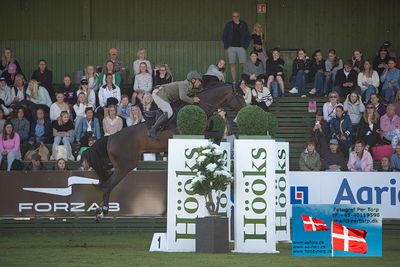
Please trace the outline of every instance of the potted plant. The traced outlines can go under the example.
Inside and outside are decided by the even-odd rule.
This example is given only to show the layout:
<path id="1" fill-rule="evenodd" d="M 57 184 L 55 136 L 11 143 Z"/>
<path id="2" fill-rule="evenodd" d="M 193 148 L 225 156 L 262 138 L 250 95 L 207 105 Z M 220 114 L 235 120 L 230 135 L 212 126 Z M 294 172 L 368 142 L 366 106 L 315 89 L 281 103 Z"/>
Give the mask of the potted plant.
<path id="1" fill-rule="evenodd" d="M 220 205 L 221 192 L 224 192 L 233 180 L 230 172 L 224 159 L 223 152 L 220 146 L 209 142 L 206 146 L 201 146 L 197 148 L 198 157 L 196 159 L 194 167 L 197 172 L 196 176 L 192 179 L 191 186 L 191 191 L 196 194 L 204 196 L 206 208 L 210 215 L 205 217 L 196 219 L 196 252 L 217 253 L 225 253 L 229 251 L 229 237 L 228 218 L 217 216 Z"/>

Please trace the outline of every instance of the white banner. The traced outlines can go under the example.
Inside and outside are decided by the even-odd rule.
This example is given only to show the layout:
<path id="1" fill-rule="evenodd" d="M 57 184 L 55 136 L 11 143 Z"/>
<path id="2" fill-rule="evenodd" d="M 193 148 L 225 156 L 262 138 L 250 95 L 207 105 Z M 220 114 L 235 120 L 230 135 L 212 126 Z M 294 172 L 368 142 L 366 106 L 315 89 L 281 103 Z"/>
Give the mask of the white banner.
<path id="1" fill-rule="evenodd" d="M 400 219 L 400 172 L 290 172 L 291 198 L 291 204 L 380 204 L 382 207 L 383 218 L 395 218 Z"/>
<path id="2" fill-rule="evenodd" d="M 235 222 L 235 252 L 250 253 L 276 253 L 275 222 L 275 167 L 276 153 L 274 140 L 250 140 L 240 139 L 235 141 Z"/>
<path id="3" fill-rule="evenodd" d="M 197 174 L 193 170 L 197 154 L 194 149 L 207 144 L 209 140 L 203 139 L 169 139 L 168 164 L 168 189 L 167 232 L 167 251 L 174 252 L 195 252 L 195 225 L 196 217 L 201 217 L 208 216 L 208 212 L 205 206 L 205 198 L 194 193 L 190 190 L 192 178 Z M 230 215 L 230 211 L 226 211 L 230 208 L 230 187 L 222 195 L 219 213 L 223 215 Z M 228 150 L 223 152 L 226 155 L 228 164 L 230 164 L 230 150 L 228 145 Z M 222 148 L 226 149 L 225 144 Z"/>
<path id="4" fill-rule="evenodd" d="M 280 142 L 276 141 L 275 144 L 276 151 L 275 172 L 275 182 L 276 194 L 275 203 L 276 229 L 276 241 L 291 241 L 291 233 L 290 218 L 291 218 L 289 176 L 289 142 Z"/>

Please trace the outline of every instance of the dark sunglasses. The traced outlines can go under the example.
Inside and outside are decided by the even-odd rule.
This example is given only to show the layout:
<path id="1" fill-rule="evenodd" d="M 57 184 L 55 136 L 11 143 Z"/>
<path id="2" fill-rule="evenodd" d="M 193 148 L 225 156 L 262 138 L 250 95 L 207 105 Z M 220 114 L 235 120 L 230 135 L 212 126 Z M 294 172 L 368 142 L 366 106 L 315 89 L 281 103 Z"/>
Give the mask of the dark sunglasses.
<path id="1" fill-rule="evenodd" d="M 337 96 L 329 96 L 329 98 L 337 98 Z"/>
<path id="2" fill-rule="evenodd" d="M 375 107 L 371 106 L 367 106 L 367 109 L 375 109 Z"/>

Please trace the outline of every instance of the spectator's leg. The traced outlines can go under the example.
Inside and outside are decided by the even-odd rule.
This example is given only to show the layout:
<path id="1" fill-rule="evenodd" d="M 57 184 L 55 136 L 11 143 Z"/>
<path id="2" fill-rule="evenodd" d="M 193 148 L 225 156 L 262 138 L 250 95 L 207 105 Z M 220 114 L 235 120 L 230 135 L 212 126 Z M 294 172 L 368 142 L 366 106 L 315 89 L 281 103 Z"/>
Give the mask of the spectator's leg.
<path id="1" fill-rule="evenodd" d="M 228 60 L 230 65 L 232 80 L 234 82 L 236 82 L 236 76 L 237 72 L 236 65 L 236 52 L 234 47 L 230 47 L 226 50 L 228 55 Z"/>
<path id="2" fill-rule="evenodd" d="M 57 148 L 58 146 L 61 142 L 62 138 L 59 136 L 55 136 L 54 139 L 52 148 L 52 152 L 51 159 L 54 160 L 55 160 L 55 157 L 57 152 Z"/>
<path id="3" fill-rule="evenodd" d="M 266 83 L 267 88 L 272 90 L 271 85 L 272 83 L 275 79 L 273 75 L 270 75 L 267 80 L 267 85 Z"/>
<path id="4" fill-rule="evenodd" d="M 133 106 L 137 103 L 136 102 L 137 95 L 136 91 L 134 91 L 131 97 L 131 102 Z"/>
<path id="5" fill-rule="evenodd" d="M 11 169 L 12 163 L 13 165 L 14 160 L 18 159 L 19 161 L 21 158 L 21 154 L 18 152 L 9 152 L 7 156 L 7 162 L 8 160 L 7 165 L 8 165 L 7 167 L 7 171 L 10 171 Z"/>
<path id="6" fill-rule="evenodd" d="M 365 92 L 365 100 L 367 103 L 370 99 L 372 93 L 376 93 L 377 91 L 377 90 L 373 85 L 369 85 L 366 91 Z"/>
<path id="7" fill-rule="evenodd" d="M 323 96 L 324 96 L 328 95 L 330 82 L 331 82 L 331 75 L 325 75 L 325 79 L 323 88 L 322 92 Z"/>
<path id="8" fill-rule="evenodd" d="M 388 102 L 392 103 L 392 100 L 391 102 L 392 98 L 393 90 L 390 88 L 383 87 L 382 91 L 385 98 Z"/>
<path id="9" fill-rule="evenodd" d="M 282 78 L 282 76 L 277 76 L 276 79 L 280 87 L 282 94 L 283 96 L 285 92 L 284 86 L 284 82 Z"/>
<path id="10" fill-rule="evenodd" d="M 295 86 L 299 91 L 300 95 L 305 95 L 305 74 L 303 70 L 299 70 L 297 74 L 296 73 L 295 82 Z"/>
<path id="11" fill-rule="evenodd" d="M 67 156 L 68 160 L 75 160 L 72 154 L 72 150 L 71 143 L 73 143 L 74 139 L 73 137 L 63 137 L 62 141 L 65 147 L 67 152 Z"/>
<path id="12" fill-rule="evenodd" d="M 273 97 L 280 97 L 282 95 L 277 82 L 273 81 L 271 84 L 271 92 Z"/>

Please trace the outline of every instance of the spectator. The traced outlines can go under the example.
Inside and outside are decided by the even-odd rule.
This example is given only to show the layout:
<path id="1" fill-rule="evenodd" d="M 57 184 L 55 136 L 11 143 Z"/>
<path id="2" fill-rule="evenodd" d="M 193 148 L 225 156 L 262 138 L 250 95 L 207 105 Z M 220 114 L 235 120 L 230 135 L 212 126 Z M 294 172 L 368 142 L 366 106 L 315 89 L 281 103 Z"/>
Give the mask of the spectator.
<path id="1" fill-rule="evenodd" d="M 340 97 L 346 97 L 351 91 L 358 90 L 357 81 L 358 74 L 354 69 L 353 71 L 352 61 L 346 61 L 344 65 L 344 68 L 337 71 L 335 81 L 335 90 L 339 92 Z"/>
<path id="2" fill-rule="evenodd" d="M 134 87 L 134 91 L 131 98 L 131 101 L 133 105 L 136 103 L 136 98 L 140 100 L 140 102 L 142 102 L 144 93 L 151 93 L 152 89 L 152 77 L 147 68 L 147 67 L 146 63 L 142 62 L 141 64 L 140 62 L 140 72 L 135 76 Z"/>
<path id="3" fill-rule="evenodd" d="M 253 96 L 252 101 L 253 104 L 258 106 L 262 108 L 265 112 L 269 110 L 269 106 L 272 104 L 273 100 L 272 96 L 268 88 L 263 86 L 265 85 L 264 84 L 262 80 L 256 80 L 255 84 L 255 88 L 251 90 L 252 96 Z"/>
<path id="4" fill-rule="evenodd" d="M 117 116 L 116 115 L 116 108 L 114 105 L 110 105 L 112 106 L 109 106 L 109 114 L 103 120 L 103 125 L 104 135 L 107 136 L 111 135 L 121 130 L 123 126 L 123 122 L 121 118 Z"/>
<path id="5" fill-rule="evenodd" d="M 30 129 L 29 121 L 25 118 L 25 113 L 23 108 L 21 107 L 16 110 L 16 114 L 15 118 L 11 119 L 11 123 L 13 124 L 15 131 L 16 132 L 19 134 L 20 140 L 22 142 L 28 141 L 29 137 L 29 133 Z"/>
<path id="6" fill-rule="evenodd" d="M 143 98 L 142 109 L 143 113 L 142 114 L 147 126 L 150 127 L 154 125 L 156 118 L 157 113 L 162 113 L 161 111 L 153 100 L 152 94 L 148 93 L 145 93 Z"/>
<path id="7" fill-rule="evenodd" d="M 122 61 L 119 59 L 118 54 L 119 51 L 115 48 L 110 48 L 108 52 L 108 58 L 105 63 L 104 62 L 103 69 L 106 65 L 107 61 L 112 61 L 115 67 L 115 72 L 120 72 L 124 69 L 124 65 Z"/>
<path id="8" fill-rule="evenodd" d="M 392 167 L 391 166 L 391 161 L 390 157 L 386 156 L 384 156 L 383 158 L 382 156 L 381 162 L 380 160 L 381 165 L 379 169 L 378 168 L 378 172 L 392 172 L 394 171 Z"/>
<path id="9" fill-rule="evenodd" d="M 253 51 L 257 52 L 258 56 L 262 63 L 265 70 L 265 65 L 267 58 L 266 52 L 264 44 L 265 39 L 264 36 L 262 25 L 258 23 L 256 23 L 253 28 L 253 32 L 251 36 L 251 38 L 253 41 Z"/>
<path id="10" fill-rule="evenodd" d="M 9 107 L 12 101 L 11 94 L 11 90 L 9 86 L 7 84 L 4 77 L 0 77 L 0 106 L 3 110 L 3 112 L 7 113 L 6 115 L 10 114 L 9 113 L 9 111 L 7 107 Z"/>
<path id="11" fill-rule="evenodd" d="M 364 66 L 363 71 L 361 71 L 358 75 L 357 83 L 361 90 L 361 93 L 366 102 L 370 101 L 371 95 L 372 93 L 376 93 L 378 92 L 379 82 L 379 78 L 378 73 L 374 70 L 372 68 L 371 64 L 369 60 L 365 60 L 364 62 Z"/>
<path id="12" fill-rule="evenodd" d="M 395 106 L 392 104 L 388 104 L 386 114 L 381 117 L 380 122 L 380 128 L 382 132 L 384 137 L 388 140 L 391 141 L 392 148 L 395 149 L 398 143 L 400 135 L 400 117 L 395 114 Z"/>
<path id="13" fill-rule="evenodd" d="M 383 74 L 384 70 L 389 66 L 387 64 L 390 57 L 389 58 L 388 52 L 386 48 L 382 46 L 379 50 L 378 53 L 378 55 L 374 58 L 373 63 L 373 69 L 378 72 L 379 77 Z"/>
<path id="14" fill-rule="evenodd" d="M 53 88 L 52 81 L 53 76 L 52 75 L 52 71 L 48 69 L 46 60 L 42 59 L 40 59 L 38 64 L 38 68 L 32 73 L 31 79 L 38 81 L 40 86 L 42 86 L 46 89 L 48 93 L 51 98 L 55 98 L 55 93 Z"/>
<path id="15" fill-rule="evenodd" d="M 80 166 L 78 170 L 83 171 L 93 171 L 93 168 L 90 166 L 88 161 L 87 158 L 83 158 L 81 161 L 81 168 Z"/>
<path id="16" fill-rule="evenodd" d="M 353 51 L 353 55 L 351 59 L 352 63 L 353 69 L 354 70 L 358 73 L 359 73 L 363 72 L 364 68 L 364 66 L 365 60 L 364 60 L 362 52 L 359 50 L 357 49 Z"/>
<path id="17" fill-rule="evenodd" d="M 365 107 L 362 101 L 361 96 L 354 91 L 347 95 L 346 99 L 344 103 L 344 108 L 345 112 L 349 115 L 350 118 L 354 128 L 354 126 L 359 124 L 362 114 L 365 110 Z M 353 132 L 357 132 L 354 129 L 353 129 Z"/>
<path id="18" fill-rule="evenodd" d="M 59 89 L 59 91 L 64 93 L 64 97 L 65 102 L 69 104 L 71 108 L 77 101 L 77 96 L 76 92 L 77 92 L 76 88 L 72 85 L 71 77 L 69 75 L 65 75 L 63 79 L 63 84 Z"/>
<path id="19" fill-rule="evenodd" d="M 161 64 L 158 68 L 158 70 L 155 70 L 155 72 L 153 82 L 153 87 L 158 86 L 165 84 L 171 83 L 172 81 L 172 75 L 170 70 L 169 69 L 168 65 L 164 64 Z"/>
<path id="20" fill-rule="evenodd" d="M 84 93 L 87 99 L 87 103 L 89 107 L 90 106 L 94 108 L 96 107 L 96 98 L 95 91 L 90 88 L 89 89 L 88 82 L 86 79 L 82 79 L 80 85 L 79 89 L 77 91 L 77 95 L 78 97 L 80 93 Z"/>
<path id="21" fill-rule="evenodd" d="M 391 157 L 391 168 L 396 172 L 400 172 L 400 144 L 398 144 L 397 146 L 396 144 L 395 152 Z"/>
<path id="22" fill-rule="evenodd" d="M 339 97 L 337 92 L 334 91 L 329 93 L 329 102 L 324 103 L 323 108 L 323 112 L 324 120 L 329 123 L 332 119 L 336 117 L 336 107 L 338 106 L 342 106 L 342 105 L 339 101 Z"/>
<path id="23" fill-rule="evenodd" d="M 236 62 L 237 56 L 239 59 L 239 63 L 243 66 L 246 62 L 247 54 L 247 50 L 249 45 L 250 39 L 250 35 L 249 30 L 247 25 L 245 21 L 240 20 L 240 13 L 236 11 L 232 12 L 232 21 L 229 21 L 225 26 L 223 34 L 223 38 L 224 48 L 227 52 L 230 66 L 231 70 L 231 74 L 233 82 L 235 83 L 237 76 L 236 77 L 237 71 Z"/>
<path id="24" fill-rule="evenodd" d="M 142 116 L 142 113 L 140 109 L 137 105 L 131 107 L 131 111 L 129 115 L 129 116 L 126 121 L 128 127 L 129 126 L 136 125 L 143 122 L 144 120 Z"/>
<path id="25" fill-rule="evenodd" d="M 396 58 L 396 54 L 393 50 L 392 52 L 392 43 L 389 41 L 385 41 L 382 45 L 383 47 L 387 49 L 389 57 L 392 58 Z"/>
<path id="26" fill-rule="evenodd" d="M 300 171 L 320 171 L 321 167 L 321 163 L 320 156 L 317 151 L 316 153 L 315 147 L 315 144 L 312 142 L 307 142 L 305 151 L 302 152 L 300 158 L 299 163 Z"/>
<path id="27" fill-rule="evenodd" d="M 36 153 L 32 155 L 31 160 L 31 161 L 28 166 L 25 167 L 25 170 L 29 171 L 33 171 L 46 170 L 46 169 L 43 164 L 41 160 L 41 156 L 38 154 Z"/>
<path id="28" fill-rule="evenodd" d="M 400 70 L 396 68 L 395 67 L 395 60 L 393 59 L 389 59 L 388 62 L 387 66 L 388 66 L 383 72 L 380 79 L 381 83 L 383 83 L 382 88 L 382 92 L 384 95 L 386 100 L 390 103 L 394 103 L 394 98 L 395 94 L 400 87 L 399 80 L 400 82 Z"/>
<path id="29" fill-rule="evenodd" d="M 239 89 L 239 94 L 243 95 L 246 105 L 251 105 L 252 103 L 252 95 L 251 90 L 246 84 L 244 80 L 240 80 L 242 81 L 239 81 L 239 85 L 240 91 Z"/>
<path id="30" fill-rule="evenodd" d="M 73 107 L 75 114 L 75 118 L 74 122 L 76 127 L 77 125 L 82 118 L 86 117 L 85 113 L 86 109 L 86 108 L 90 107 L 94 108 L 89 104 L 88 105 L 87 97 L 85 93 L 84 92 L 80 92 L 78 95 L 78 100 L 76 104 Z"/>
<path id="31" fill-rule="evenodd" d="M 28 88 L 26 84 L 25 86 L 25 80 L 22 74 L 17 74 L 15 78 L 15 81 L 13 86 L 11 89 L 11 97 L 12 101 L 11 106 L 17 105 L 16 104 L 28 99 L 28 98 L 31 94 L 30 90 Z"/>
<path id="32" fill-rule="evenodd" d="M 36 108 L 40 108 L 39 107 L 44 109 L 48 112 L 52 104 L 52 101 L 48 92 L 44 87 L 40 86 L 36 80 L 30 80 L 28 84 L 28 89 L 30 90 L 30 94 L 27 98 L 36 105 Z"/>
<path id="33" fill-rule="evenodd" d="M 147 54 L 145 49 L 144 48 L 140 48 L 137 52 L 137 58 L 133 63 L 133 72 L 134 70 L 133 76 L 135 76 L 140 73 L 140 65 L 141 63 L 145 63 L 147 65 L 147 69 L 152 76 L 152 67 L 150 61 L 145 58 L 147 58 Z"/>
<path id="34" fill-rule="evenodd" d="M 338 57 L 335 50 L 331 49 L 328 53 L 328 58 L 325 62 L 325 71 L 324 76 L 325 74 L 324 91 L 323 89 L 324 95 L 328 94 L 335 85 L 335 80 L 337 71 L 343 68 L 343 64 L 342 60 Z"/>
<path id="35" fill-rule="evenodd" d="M 310 125 L 312 140 L 314 142 L 316 150 L 321 156 L 322 154 L 322 150 L 326 148 L 330 137 L 329 123 L 326 122 L 323 118 L 323 114 L 322 110 L 318 110 L 316 113 L 315 120 L 310 121 Z"/>
<path id="36" fill-rule="evenodd" d="M 50 108 L 50 120 L 53 121 L 57 120 L 60 115 L 62 111 L 66 111 L 66 112 L 70 113 L 70 108 L 69 106 L 64 100 L 65 97 L 63 92 L 60 91 L 56 93 L 56 102 L 53 103 Z"/>
<path id="37" fill-rule="evenodd" d="M 343 106 L 337 106 L 336 109 L 336 117 L 331 120 L 330 125 L 330 129 L 332 138 L 335 138 L 339 140 L 339 144 L 341 149 L 346 156 L 348 155 L 348 149 L 351 144 L 352 124 L 350 118 L 347 114 L 344 113 L 344 109 Z"/>
<path id="38" fill-rule="evenodd" d="M 19 135 L 14 129 L 14 127 L 12 123 L 7 121 L 4 125 L 3 131 L 0 135 L 0 164 L 2 160 L 2 159 L 6 157 L 7 159 L 7 171 L 10 171 L 14 160 L 21 160 L 20 143 L 20 139 Z"/>
<path id="39" fill-rule="evenodd" d="M 58 119 L 53 122 L 53 132 L 54 140 L 52 150 L 52 154 L 51 159 L 56 159 L 58 145 L 62 142 L 63 143 L 67 153 L 67 160 L 75 160 L 72 154 L 72 150 L 71 145 L 74 141 L 74 124 L 70 118 L 70 114 L 66 111 L 62 111 Z"/>
<path id="40" fill-rule="evenodd" d="M 6 70 L 2 73 L 2 77 L 5 78 L 6 82 L 8 86 L 12 86 L 15 82 L 15 79 L 18 74 L 17 72 L 17 68 L 15 64 L 14 63 L 10 63 L 12 64 L 9 64 Z M 20 75 L 24 76 L 21 74 L 20 74 Z"/>
<path id="41" fill-rule="evenodd" d="M 297 58 L 293 60 L 292 69 L 292 80 L 295 84 L 295 85 L 289 92 L 289 93 L 296 94 L 300 91 L 301 98 L 302 97 L 306 97 L 305 86 L 307 79 L 308 81 L 308 76 L 311 64 L 311 62 L 309 58 L 308 58 L 304 49 L 299 49 L 297 52 Z"/>
<path id="42" fill-rule="evenodd" d="M 364 141 L 365 144 L 366 142 L 366 148 L 368 151 L 369 147 L 371 147 L 375 146 L 381 139 L 380 132 L 379 119 L 379 115 L 374 105 L 370 103 L 366 105 L 366 110 L 365 110 L 363 115 L 360 120 L 358 131 L 358 139 Z"/>
<path id="43" fill-rule="evenodd" d="M 98 84 L 99 75 L 96 72 L 96 70 L 94 66 L 92 65 L 90 65 L 86 67 L 84 73 L 85 74 L 82 78 L 82 79 L 86 79 L 88 83 L 88 88 L 92 90 L 97 94 L 99 89 Z"/>
<path id="44" fill-rule="evenodd" d="M 82 158 L 83 153 L 88 149 L 94 145 L 94 144 L 97 140 L 95 136 L 90 136 L 86 138 L 86 142 L 84 143 L 82 142 L 80 147 L 78 157 L 77 155 L 77 159 L 79 162 Z"/>
<path id="45" fill-rule="evenodd" d="M 24 75 L 23 74 L 22 70 L 18 61 L 14 58 L 14 54 L 13 50 L 9 48 L 5 48 L 3 51 L 2 56 L 0 67 L 0 71 L 4 73 L 5 72 L 6 72 L 10 64 L 15 64 L 16 68 L 16 73 Z"/>
<path id="46" fill-rule="evenodd" d="M 400 116 L 400 90 L 398 91 L 397 92 L 395 98 L 395 103 L 394 103 L 396 111 L 396 115 Z"/>
<path id="47" fill-rule="evenodd" d="M 122 78 L 121 73 L 116 71 L 114 63 L 110 60 L 107 60 L 103 69 L 98 78 L 98 85 L 103 86 L 107 83 L 106 79 L 108 74 L 112 75 L 112 83 L 120 87 L 121 85 Z"/>
<path id="48" fill-rule="evenodd" d="M 128 95 L 125 95 L 125 94 L 121 96 L 121 102 L 119 106 L 118 104 L 117 111 L 117 115 L 121 117 L 126 120 L 130 115 L 132 105 L 133 104 L 129 103 L 129 99 Z M 150 92 L 149 95 L 151 95 Z"/>
<path id="49" fill-rule="evenodd" d="M 247 61 L 244 66 L 243 70 L 242 79 L 248 84 L 254 84 L 256 80 L 265 79 L 264 68 L 264 67 L 261 61 L 258 57 L 257 52 L 251 52 L 250 56 L 250 60 Z"/>
<path id="50" fill-rule="evenodd" d="M 63 159 L 61 158 L 57 160 L 53 168 L 54 170 L 61 171 L 67 171 L 68 169 L 66 161 Z"/>
<path id="51" fill-rule="evenodd" d="M 224 73 L 226 68 L 226 64 L 224 60 L 220 59 L 217 64 L 213 65 L 215 64 L 209 66 L 206 73 L 202 76 L 203 82 L 203 87 L 206 88 L 212 87 L 218 84 L 218 83 L 225 82 L 225 78 Z"/>
<path id="52" fill-rule="evenodd" d="M 278 93 L 278 97 L 280 95 L 284 95 L 284 78 L 283 67 L 285 63 L 283 59 L 280 58 L 280 52 L 279 48 L 274 48 L 272 51 L 272 58 L 267 59 L 265 68 L 266 70 L 267 84 L 267 88 L 271 88 L 272 84 L 275 82 L 277 82 L 279 86 L 281 91 L 280 92 L 282 93 Z M 272 88 L 272 92 L 274 93 L 274 91 Z"/>
<path id="53" fill-rule="evenodd" d="M 85 109 L 85 117 L 80 119 L 77 123 L 76 130 L 76 135 L 75 135 L 77 143 L 87 143 L 87 140 L 80 140 L 86 136 L 91 135 L 96 136 L 96 140 L 101 138 L 100 125 L 99 121 L 95 116 L 94 118 L 94 113 L 93 108 L 89 107 Z"/>
<path id="54" fill-rule="evenodd" d="M 369 172 L 373 171 L 373 160 L 371 154 L 366 150 L 365 149 L 365 144 L 363 141 L 359 140 L 355 142 L 355 144 L 354 151 L 350 153 L 348 164 L 348 167 L 349 171 L 354 171 Z"/>
<path id="55" fill-rule="evenodd" d="M 347 169 L 346 163 L 345 161 L 345 157 L 341 151 L 339 149 L 339 143 L 337 139 L 331 139 L 329 142 L 329 149 L 328 151 L 322 150 L 323 154 L 322 153 L 323 159 L 322 161 L 323 167 L 326 171 L 346 171 Z"/>
<path id="56" fill-rule="evenodd" d="M 5 122 L 6 122 L 3 109 L 0 107 L 0 133 L 2 133 L 4 128 Z"/>
<path id="57" fill-rule="evenodd" d="M 98 93 L 100 107 L 105 107 L 111 105 L 109 104 L 117 105 L 119 104 L 121 97 L 121 91 L 119 87 L 113 83 L 113 77 L 111 74 L 107 74 L 106 77 L 106 84 L 103 85 L 99 90 L 99 95 Z"/>
<path id="58" fill-rule="evenodd" d="M 316 50 L 313 54 L 310 66 L 310 70 L 309 74 L 313 81 L 313 88 L 310 92 L 311 96 L 317 94 L 317 96 L 325 95 L 326 93 L 327 92 L 323 92 L 324 86 L 324 81 L 325 65 L 325 61 L 322 56 L 321 50 Z"/>
<path id="59" fill-rule="evenodd" d="M 386 105 L 382 103 L 379 102 L 379 98 L 378 94 L 374 93 L 372 95 L 371 93 L 370 103 L 374 105 L 380 117 L 382 117 L 385 113 L 386 115 Z"/>
<path id="60" fill-rule="evenodd" d="M 52 132 L 52 128 L 51 121 L 47 118 L 45 117 L 45 113 L 43 109 L 40 108 L 36 110 L 36 118 L 32 123 L 30 128 L 29 141 L 30 144 L 45 143 L 49 143 L 51 140 Z"/>

